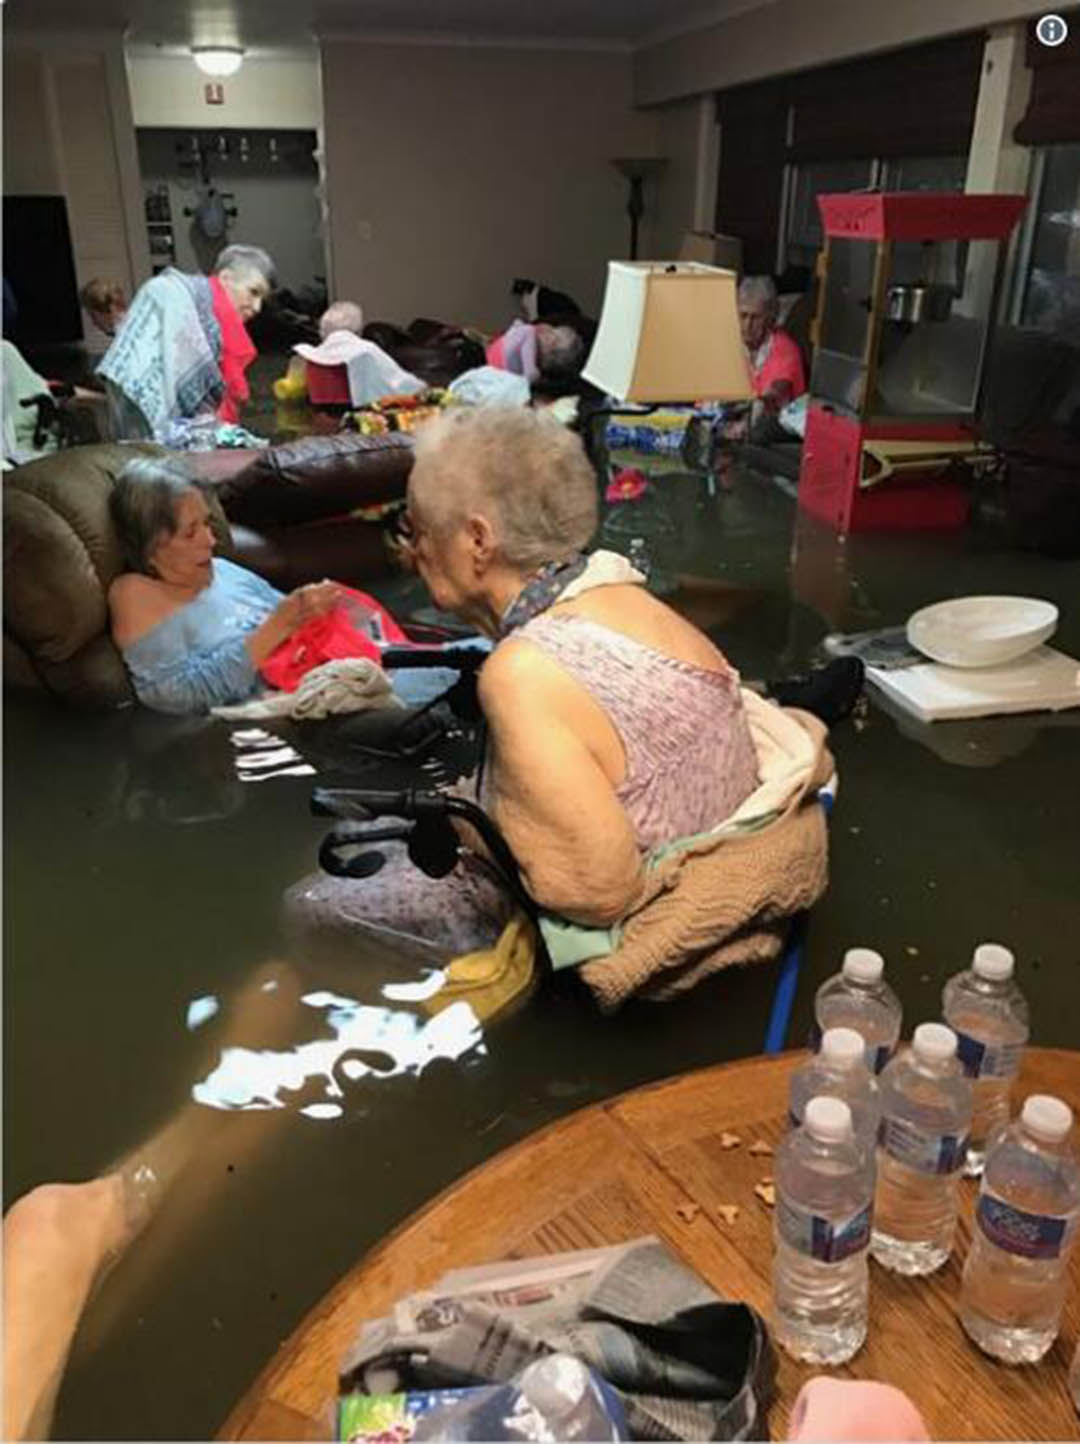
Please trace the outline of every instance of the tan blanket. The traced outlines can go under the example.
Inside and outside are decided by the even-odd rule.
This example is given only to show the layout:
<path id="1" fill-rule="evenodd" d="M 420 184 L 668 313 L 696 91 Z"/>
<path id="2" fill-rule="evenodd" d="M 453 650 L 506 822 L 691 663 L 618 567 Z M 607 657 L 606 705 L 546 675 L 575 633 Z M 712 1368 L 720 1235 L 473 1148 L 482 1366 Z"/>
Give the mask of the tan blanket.
<path id="1" fill-rule="evenodd" d="M 818 901 L 827 886 L 827 835 L 825 814 L 816 794 L 833 774 L 834 762 L 825 744 L 826 728 L 817 718 L 746 695 L 747 713 L 759 758 L 760 787 L 723 828 L 696 840 L 657 863 L 647 873 L 640 898 L 622 925 L 618 946 L 609 956 L 584 963 L 577 969 L 604 1011 L 612 1011 L 636 993 L 663 1000 L 686 990 L 704 977 L 732 965 L 774 960 L 780 953 L 791 917 Z"/>

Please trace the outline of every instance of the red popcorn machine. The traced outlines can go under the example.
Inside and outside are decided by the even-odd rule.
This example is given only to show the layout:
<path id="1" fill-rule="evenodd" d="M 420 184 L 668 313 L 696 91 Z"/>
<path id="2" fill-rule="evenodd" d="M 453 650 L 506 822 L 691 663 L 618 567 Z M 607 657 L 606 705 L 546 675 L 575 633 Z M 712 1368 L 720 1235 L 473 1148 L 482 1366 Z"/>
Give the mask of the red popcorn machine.
<path id="1" fill-rule="evenodd" d="M 1007 241 L 1027 201 L 1022 195 L 866 192 L 818 196 L 825 237 L 809 401 L 798 491 L 799 506 L 841 532 L 876 529 L 935 528 L 963 526 L 969 511 L 971 475 L 989 460 L 976 435 L 982 385 L 997 311 Z"/>

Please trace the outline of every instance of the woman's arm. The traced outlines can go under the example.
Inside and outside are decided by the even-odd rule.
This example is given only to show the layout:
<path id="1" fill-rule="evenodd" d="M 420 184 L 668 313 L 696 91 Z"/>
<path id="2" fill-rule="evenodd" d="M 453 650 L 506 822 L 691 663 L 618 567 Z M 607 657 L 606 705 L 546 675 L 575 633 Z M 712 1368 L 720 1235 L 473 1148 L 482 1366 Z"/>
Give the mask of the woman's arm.
<path id="1" fill-rule="evenodd" d="M 247 646 L 257 634 L 253 633 L 246 637 L 233 637 L 207 648 L 191 650 L 173 660 L 143 670 L 128 663 L 137 696 L 144 705 L 154 710 L 177 715 L 193 715 L 207 712 L 213 707 L 242 700 L 252 694 L 257 682 L 256 664 Z"/>
<path id="2" fill-rule="evenodd" d="M 490 728 L 492 747 L 492 811 L 516 858 L 530 893 L 543 908 L 588 926 L 609 926 L 626 915 L 640 888 L 643 869 L 632 826 L 606 774 L 582 738 L 560 678 L 554 682 L 547 669 L 514 644 L 496 650 L 480 672 L 479 698 Z"/>

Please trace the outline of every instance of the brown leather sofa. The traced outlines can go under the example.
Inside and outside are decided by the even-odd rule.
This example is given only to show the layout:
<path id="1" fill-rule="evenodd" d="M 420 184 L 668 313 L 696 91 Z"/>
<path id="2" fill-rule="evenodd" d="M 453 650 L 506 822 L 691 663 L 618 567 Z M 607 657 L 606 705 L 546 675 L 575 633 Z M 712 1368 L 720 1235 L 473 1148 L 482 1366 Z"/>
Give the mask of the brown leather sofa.
<path id="1" fill-rule="evenodd" d="M 93 445 L 65 450 L 4 474 L 4 660 L 6 685 L 40 687 L 75 705 L 113 707 L 133 701 L 126 671 L 107 631 L 106 589 L 124 565 L 109 514 L 108 498 L 117 475 L 132 455 L 162 454 L 160 447 L 142 443 Z M 353 513 L 403 498 L 413 458 L 408 436 L 367 437 L 345 434 L 306 438 L 262 451 L 189 454 L 184 459 L 208 486 L 221 553 L 262 574 L 283 591 L 324 576 L 362 587 L 390 574 L 393 566 L 382 525 Z"/>

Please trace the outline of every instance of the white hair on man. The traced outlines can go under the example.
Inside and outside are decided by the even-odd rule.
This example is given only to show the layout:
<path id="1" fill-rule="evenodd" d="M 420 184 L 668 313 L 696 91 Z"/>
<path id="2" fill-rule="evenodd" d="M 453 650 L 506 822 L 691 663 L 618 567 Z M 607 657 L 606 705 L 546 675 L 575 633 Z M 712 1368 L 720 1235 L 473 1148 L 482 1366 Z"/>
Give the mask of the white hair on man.
<path id="1" fill-rule="evenodd" d="M 528 569 L 570 558 L 589 544 L 598 524 L 597 479 L 579 438 L 546 412 L 520 407 L 491 405 L 453 410 L 416 432 L 414 465 L 408 486 L 428 524 L 443 530 L 479 512 L 491 520 L 503 558 L 511 565 Z"/>
<path id="2" fill-rule="evenodd" d="M 244 283 L 257 278 L 262 281 L 267 289 L 272 289 L 275 277 L 274 263 L 268 253 L 260 247 L 242 244 L 226 246 L 219 254 L 214 265 L 214 273 L 219 276 L 227 274 Z"/>
<path id="3" fill-rule="evenodd" d="M 738 302 L 741 307 L 751 307 L 760 311 L 769 316 L 775 317 L 779 308 L 778 293 L 773 279 L 767 275 L 751 275 L 742 277 L 738 287 Z"/>
<path id="4" fill-rule="evenodd" d="M 332 333 L 338 331 L 352 332 L 359 336 L 363 333 L 364 321 L 364 313 L 362 307 L 354 301 L 343 300 L 332 303 L 324 312 L 319 320 L 318 327 L 321 340 L 325 340 Z"/>

